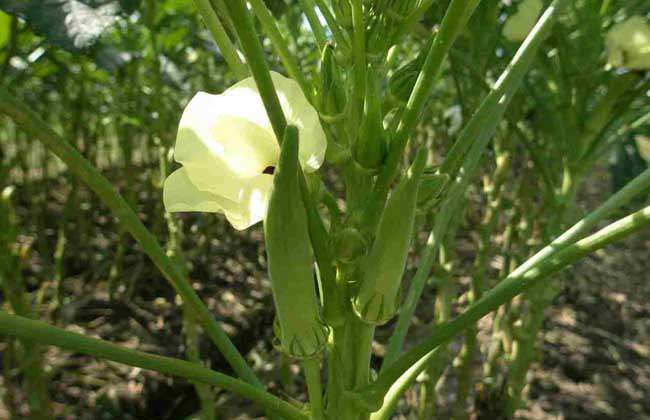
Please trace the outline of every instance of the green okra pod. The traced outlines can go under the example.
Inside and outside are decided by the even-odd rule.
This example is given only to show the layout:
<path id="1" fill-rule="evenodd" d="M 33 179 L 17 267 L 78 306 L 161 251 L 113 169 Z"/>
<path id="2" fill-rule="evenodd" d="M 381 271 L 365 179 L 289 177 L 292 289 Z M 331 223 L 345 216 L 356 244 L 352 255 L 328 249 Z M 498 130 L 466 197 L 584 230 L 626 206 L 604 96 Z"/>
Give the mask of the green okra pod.
<path id="1" fill-rule="evenodd" d="M 321 54 L 320 75 L 321 88 L 320 91 L 320 111 L 327 116 L 335 117 L 341 113 L 345 105 L 345 92 L 341 80 L 341 76 L 338 64 L 335 57 L 334 45 L 331 43 L 326 43 Z"/>
<path id="2" fill-rule="evenodd" d="M 313 273 L 311 246 L 308 230 L 307 214 L 301 196 L 299 183 L 300 167 L 298 161 L 298 131 L 294 126 L 288 126 L 285 131 L 278 165 L 275 172 L 264 225 L 264 229 L 268 266 L 276 312 L 276 333 L 281 350 L 292 357 L 305 358 L 318 354 L 325 344 L 326 330 L 320 318 Z"/>
<path id="3" fill-rule="evenodd" d="M 407 175 L 398 185 L 388 200 L 380 219 L 376 232 L 376 236 L 369 253 L 361 264 L 362 271 L 361 280 L 357 294 L 353 300 L 353 307 L 357 315 L 364 321 L 372 324 L 381 325 L 393 317 L 397 309 L 402 276 L 404 271 L 414 227 L 415 214 L 417 206 L 418 192 L 426 160 L 426 149 L 420 149 Z"/>
<path id="4" fill-rule="evenodd" d="M 415 85 L 416 81 L 423 66 L 428 52 L 430 49 L 433 38 L 432 36 L 422 49 L 418 56 L 395 71 L 389 80 L 388 87 L 390 92 L 393 97 L 404 103 L 407 102 Z"/>
<path id="5" fill-rule="evenodd" d="M 381 97 L 375 71 L 370 67 L 367 74 L 366 95 L 364 105 L 364 111 L 360 129 L 354 147 L 354 159 L 363 167 L 369 169 L 378 168 L 383 163 L 387 150 L 386 134 L 383 125 L 383 119 L 381 107 Z"/>

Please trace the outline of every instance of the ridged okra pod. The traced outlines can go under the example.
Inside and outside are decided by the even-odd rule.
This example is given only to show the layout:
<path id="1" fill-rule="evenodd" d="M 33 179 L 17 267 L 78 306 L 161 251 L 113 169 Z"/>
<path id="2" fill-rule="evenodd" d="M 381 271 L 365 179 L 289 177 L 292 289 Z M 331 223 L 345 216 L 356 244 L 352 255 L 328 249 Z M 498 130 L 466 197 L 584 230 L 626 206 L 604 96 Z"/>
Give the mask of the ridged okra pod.
<path id="1" fill-rule="evenodd" d="M 369 68 L 367 73 L 366 92 L 363 117 L 358 137 L 356 140 L 354 150 L 354 158 L 362 167 L 370 169 L 378 168 L 383 163 L 387 148 L 385 131 L 383 125 L 383 120 L 381 106 L 381 99 L 377 82 L 377 78 L 374 70 Z"/>
<path id="2" fill-rule="evenodd" d="M 285 131 L 278 165 L 275 171 L 272 190 L 270 195 L 264 229 L 268 266 L 276 312 L 276 335 L 279 340 L 279 348 L 292 357 L 305 358 L 319 354 L 325 343 L 326 332 L 320 317 L 312 268 L 312 258 L 306 211 L 301 196 L 299 184 L 300 167 L 298 161 L 298 133 L 296 127 L 288 126 Z"/>
<path id="3" fill-rule="evenodd" d="M 382 213 L 376 232 L 376 236 L 369 253 L 361 264 L 362 271 L 361 280 L 357 294 L 353 301 L 354 310 L 363 321 L 373 324 L 380 325 L 391 319 L 397 310 L 402 276 L 404 271 L 414 227 L 414 223 L 419 187 L 426 160 L 426 151 L 422 148 L 418 153 L 408 175 L 399 183 L 390 197 Z"/>
<path id="4" fill-rule="evenodd" d="M 320 111 L 326 115 L 331 117 L 335 117 L 342 112 L 345 102 L 345 92 L 342 85 L 340 71 L 335 57 L 334 46 L 332 43 L 327 43 L 323 48 L 321 56 L 320 81 L 321 81 L 320 98 Z"/>

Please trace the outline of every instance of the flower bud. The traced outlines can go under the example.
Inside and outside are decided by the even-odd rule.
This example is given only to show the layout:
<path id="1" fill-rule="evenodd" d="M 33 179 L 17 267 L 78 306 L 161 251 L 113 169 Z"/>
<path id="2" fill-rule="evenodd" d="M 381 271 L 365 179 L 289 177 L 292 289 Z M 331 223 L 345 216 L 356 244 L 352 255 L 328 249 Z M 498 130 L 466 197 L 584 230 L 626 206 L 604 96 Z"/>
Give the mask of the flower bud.
<path id="1" fill-rule="evenodd" d="M 393 317 L 397 309 L 402 276 L 404 271 L 414 227 L 414 223 L 419 187 L 426 160 L 426 151 L 422 148 L 418 153 L 407 177 L 400 182 L 388 200 L 380 219 L 375 239 L 369 254 L 362 263 L 362 277 L 357 295 L 353 300 L 353 307 L 357 315 L 364 321 L 372 324 L 381 325 Z"/>
<path id="2" fill-rule="evenodd" d="M 336 259 L 341 262 L 346 263 L 351 263 L 358 260 L 358 259 L 365 254 L 367 246 L 362 234 L 354 228 L 350 227 L 344 229 L 337 233 L 333 240 L 333 246 Z"/>
<path id="3" fill-rule="evenodd" d="M 434 38 L 431 38 L 420 52 L 417 57 L 395 71 L 389 81 L 389 91 L 395 98 L 403 102 L 407 102 L 414 87 L 418 76 L 421 70 Z"/>
<path id="4" fill-rule="evenodd" d="M 606 44 L 608 55 L 608 64 L 613 67 L 623 67 L 638 70 L 650 69 L 650 25 L 645 17 L 641 16 L 633 16 L 623 22 L 617 24 L 612 27 L 607 34 L 606 39 Z"/>
<path id="5" fill-rule="evenodd" d="M 321 80 L 320 99 L 320 111 L 325 114 L 331 116 L 335 116 L 341 113 L 343 109 L 345 101 L 345 94 L 341 80 L 339 68 L 335 56 L 334 47 L 332 43 L 328 43 L 324 46 L 321 58 L 320 76 Z"/>
<path id="6" fill-rule="evenodd" d="M 382 164 L 386 154 L 387 148 L 386 136 L 383 124 L 383 120 L 381 108 L 381 100 L 375 72 L 370 67 L 367 74 L 366 95 L 364 106 L 364 112 L 359 133 L 356 140 L 354 148 L 354 159 L 363 167 L 369 169 L 373 169 L 378 167 Z"/>
<path id="7" fill-rule="evenodd" d="M 264 224 L 264 230 L 269 272 L 277 317 L 277 332 L 280 348 L 289 355 L 298 358 L 305 358 L 313 356 L 321 351 L 325 343 L 326 333 L 325 328 L 320 319 L 312 267 L 311 247 L 308 232 L 308 223 L 299 185 L 298 140 L 296 127 L 287 126 L 280 154 L 279 163 L 276 169 Z"/>

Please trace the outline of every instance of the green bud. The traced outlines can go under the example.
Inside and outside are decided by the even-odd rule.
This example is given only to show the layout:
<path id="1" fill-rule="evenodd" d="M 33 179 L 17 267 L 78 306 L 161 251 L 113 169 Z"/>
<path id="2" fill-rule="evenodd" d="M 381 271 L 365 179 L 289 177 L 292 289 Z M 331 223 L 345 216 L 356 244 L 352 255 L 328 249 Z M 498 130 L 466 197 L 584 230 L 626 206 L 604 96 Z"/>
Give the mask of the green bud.
<path id="1" fill-rule="evenodd" d="M 386 134 L 383 125 L 383 119 L 381 107 L 381 99 L 375 71 L 370 68 L 367 73 L 366 96 L 364 106 L 364 112 L 359 133 L 354 146 L 354 158 L 363 168 L 373 169 L 378 167 L 383 163 L 387 150 Z"/>
<path id="2" fill-rule="evenodd" d="M 365 240 L 359 231 L 351 227 L 349 227 L 342 230 L 336 234 L 333 240 L 333 246 L 336 259 L 344 263 L 351 263 L 357 260 L 365 254 L 367 246 Z"/>
<path id="3" fill-rule="evenodd" d="M 353 307 L 358 316 L 364 321 L 373 324 L 380 325 L 391 319 L 397 310 L 402 276 L 404 271 L 414 227 L 415 214 L 419 187 L 426 160 L 426 149 L 420 149 L 409 171 L 408 176 L 399 183 L 390 197 L 382 213 L 377 230 L 375 239 L 369 254 L 362 263 L 362 278 L 357 295 L 353 300 Z"/>
<path id="4" fill-rule="evenodd" d="M 345 101 L 345 93 L 341 79 L 338 63 L 336 61 L 333 43 L 327 43 L 324 47 L 321 57 L 320 80 L 321 78 L 320 101 L 320 111 L 329 116 L 333 117 L 341 113 L 344 107 Z"/>
<path id="5" fill-rule="evenodd" d="M 427 207 L 435 203 L 442 192 L 447 186 L 450 178 L 448 174 L 443 174 L 428 172 L 426 169 L 422 176 L 421 184 L 419 189 L 417 202 L 419 206 Z"/>
<path id="6" fill-rule="evenodd" d="M 411 94 L 430 48 L 433 38 L 431 38 L 420 52 L 417 57 L 395 71 L 389 81 L 389 91 L 394 97 L 403 102 L 407 102 Z"/>
<path id="7" fill-rule="evenodd" d="M 291 356 L 301 358 L 311 357 L 320 352 L 325 344 L 326 332 L 320 318 L 314 279 L 312 272 L 312 260 L 307 217 L 302 198 L 299 183 L 298 142 L 298 133 L 295 127 L 287 126 L 278 164 L 276 169 L 264 224 L 264 229 L 269 272 L 277 317 L 277 326 L 276 335 L 279 339 L 280 349 Z"/>

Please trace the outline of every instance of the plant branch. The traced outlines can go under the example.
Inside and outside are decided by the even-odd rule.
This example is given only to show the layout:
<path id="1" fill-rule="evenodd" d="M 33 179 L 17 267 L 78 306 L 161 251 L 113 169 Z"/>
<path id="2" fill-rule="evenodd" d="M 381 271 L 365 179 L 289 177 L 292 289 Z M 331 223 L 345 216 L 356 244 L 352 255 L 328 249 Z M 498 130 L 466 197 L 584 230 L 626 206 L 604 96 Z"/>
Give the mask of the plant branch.
<path id="1" fill-rule="evenodd" d="M 182 275 L 151 233 L 142 223 L 126 201 L 102 174 L 95 168 L 75 149 L 26 106 L 11 95 L 5 88 L 0 86 L 0 112 L 6 114 L 25 132 L 40 141 L 66 164 L 71 172 L 83 181 L 109 208 L 117 218 L 120 225 L 132 235 L 178 293 L 195 315 L 207 334 L 239 376 L 246 381 L 259 387 L 263 387 L 244 359 L 198 296 L 186 278 Z"/>
<path id="2" fill-rule="evenodd" d="M 235 47 L 229 38 L 225 30 L 213 8 L 209 0 L 193 0 L 206 25 L 213 37 L 224 59 L 235 75 L 240 80 L 246 78 L 249 74 L 246 66 L 241 60 Z"/>
<path id="3" fill-rule="evenodd" d="M 526 72 L 531 65 L 540 44 L 551 27 L 561 8 L 566 4 L 568 0 L 555 0 L 540 19 L 504 72 L 460 134 L 439 170 L 450 175 L 455 181 L 448 194 L 435 226 L 429 237 L 423 256 L 407 293 L 406 301 L 401 310 L 393 335 L 390 340 L 385 362 L 387 368 L 401 351 L 407 331 L 439 249 L 438 242 L 446 230 L 446 223 L 456 209 L 455 201 L 457 196 L 462 194 L 499 123 L 516 90 L 520 85 Z"/>
<path id="4" fill-rule="evenodd" d="M 292 79 L 296 80 L 301 87 L 303 92 L 310 102 L 313 102 L 313 93 L 311 88 L 301 71 L 294 54 L 291 53 L 286 42 L 279 29 L 274 18 L 262 0 L 248 0 L 251 7 L 266 34 L 273 45 L 289 75 Z"/>
<path id="5" fill-rule="evenodd" d="M 155 371 L 174 376 L 182 377 L 191 381 L 216 386 L 254 401 L 264 408 L 289 419 L 308 419 L 307 414 L 298 408 L 259 388 L 234 378 L 203 367 L 198 364 L 178 359 L 151 354 L 131 349 L 105 341 L 62 329 L 43 322 L 11 314 L 0 310 L 0 333 L 21 339 L 34 341 L 44 344 L 53 345 L 67 350 L 109 360 L 127 365 Z"/>
<path id="6" fill-rule="evenodd" d="M 264 51 L 261 43 L 258 38 L 253 22 L 243 0 L 228 0 L 225 3 L 232 19 L 243 51 L 249 67 L 255 81 L 276 137 L 279 144 L 282 141 L 287 123 L 272 81 L 268 65 L 265 59 Z"/>
<path id="7" fill-rule="evenodd" d="M 465 25 L 480 0 L 452 0 L 450 5 L 442 21 L 440 29 L 436 34 L 408 101 L 396 133 L 390 143 L 387 157 L 379 175 L 369 203 L 367 216 L 372 227 L 381 212 L 381 208 L 398 170 L 403 151 L 416 127 L 422 111 L 431 92 L 434 83 L 441 72 L 443 62 L 454 41 Z"/>
<path id="8" fill-rule="evenodd" d="M 373 403 L 384 398 L 385 394 L 411 367 L 430 352 L 502 305 L 521 293 L 537 285 L 539 281 L 552 274 L 557 272 L 592 252 L 628 235 L 650 225 L 650 206 L 649 206 L 611 224 L 590 236 L 576 243 L 555 249 L 533 265 L 526 262 L 522 265 L 529 268 L 525 270 L 515 270 L 474 304 L 469 307 L 461 314 L 450 321 L 435 328 L 431 336 L 415 347 L 405 353 L 380 375 L 374 383 L 359 392 L 362 401 Z"/>

